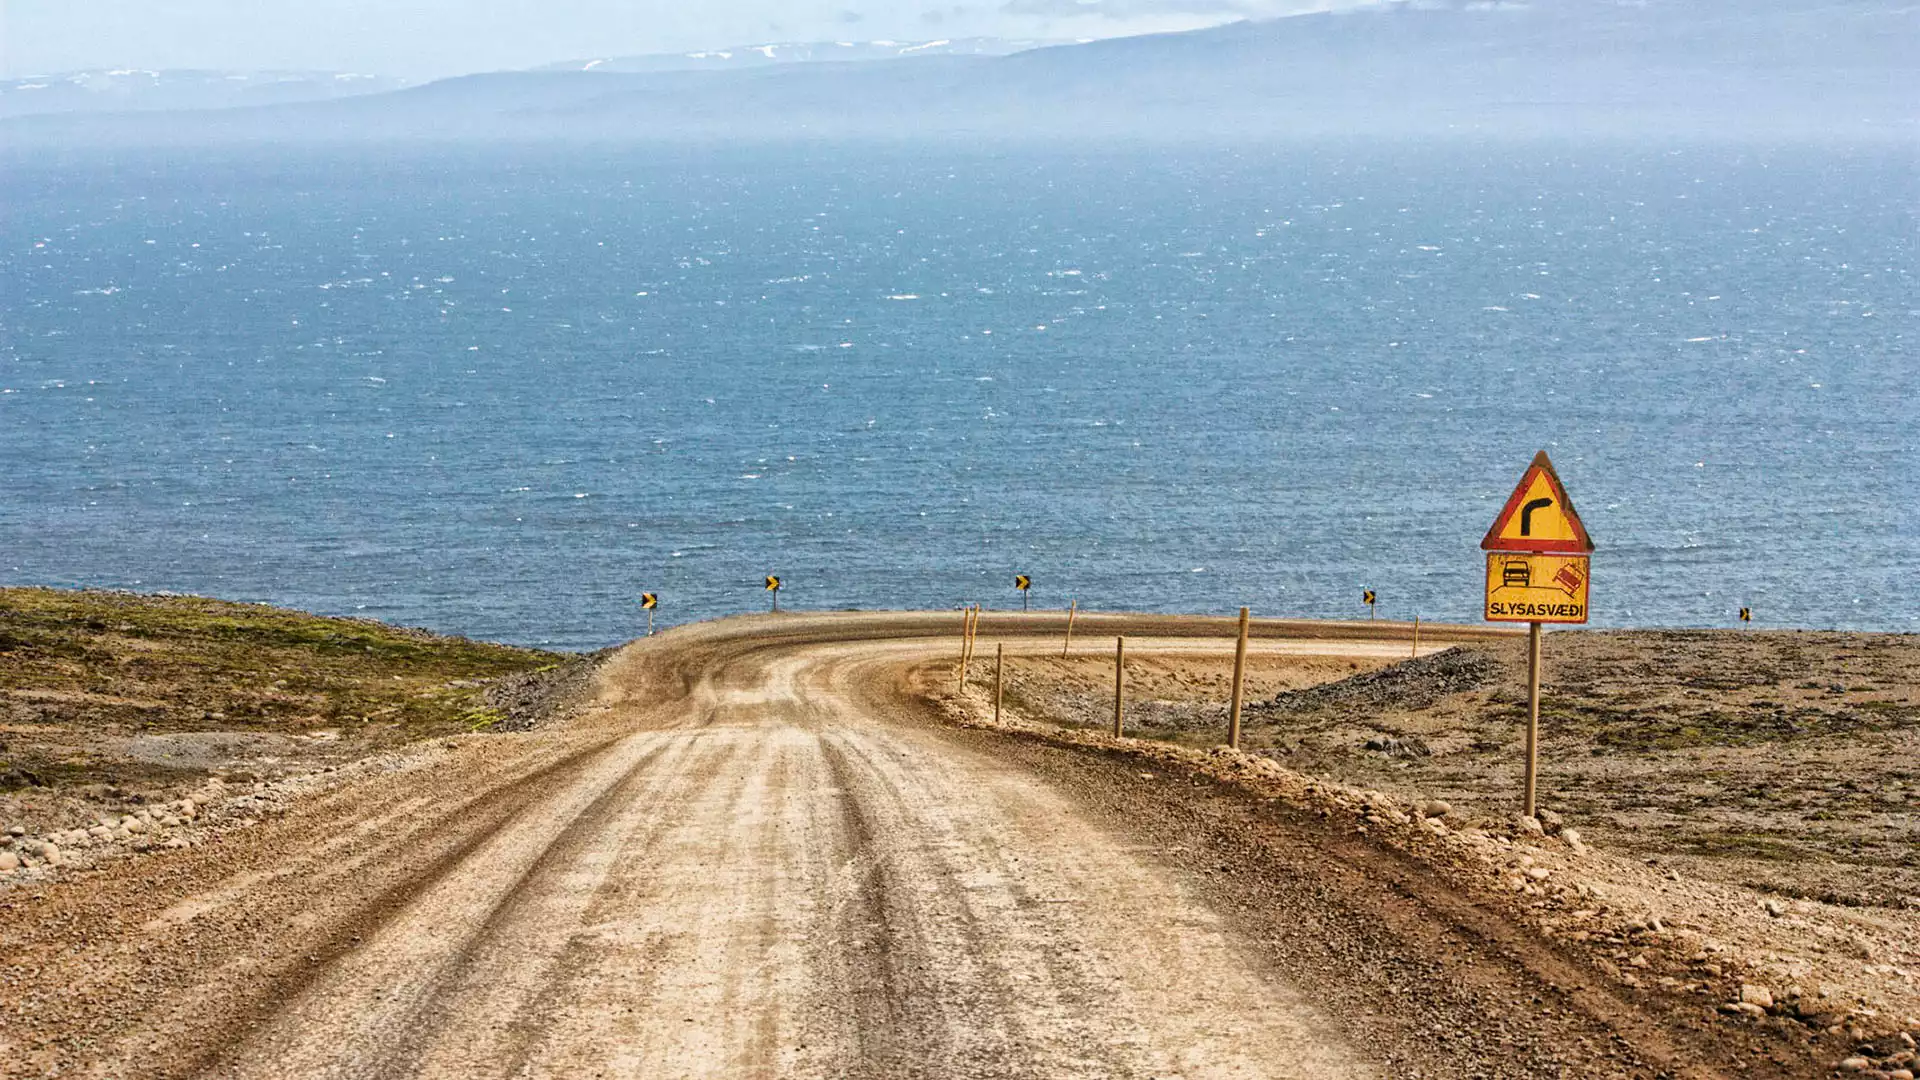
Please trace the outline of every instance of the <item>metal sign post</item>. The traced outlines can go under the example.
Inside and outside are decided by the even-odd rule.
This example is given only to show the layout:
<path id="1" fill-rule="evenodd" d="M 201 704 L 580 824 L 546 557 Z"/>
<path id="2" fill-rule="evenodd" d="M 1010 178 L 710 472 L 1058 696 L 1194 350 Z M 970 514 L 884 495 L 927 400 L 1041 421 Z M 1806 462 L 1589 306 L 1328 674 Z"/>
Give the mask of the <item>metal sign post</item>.
<path id="1" fill-rule="evenodd" d="M 653 593 L 642 593 L 642 607 L 647 613 L 647 635 L 652 636 L 654 629 L 654 611 L 658 605 L 658 595 Z"/>
<path id="2" fill-rule="evenodd" d="M 772 612 L 778 613 L 779 593 L 782 587 L 782 582 L 780 578 L 769 574 L 765 579 L 765 590 L 772 594 Z"/>
<path id="3" fill-rule="evenodd" d="M 1114 712 L 1112 733 L 1115 738 L 1123 737 L 1123 721 L 1125 690 L 1125 637 L 1121 636 L 1116 638 Z"/>
<path id="4" fill-rule="evenodd" d="M 1023 603 L 1023 612 L 1030 610 L 1030 592 L 1032 585 L 1030 576 L 1024 575 L 1016 575 L 1015 586 L 1021 595 Z"/>

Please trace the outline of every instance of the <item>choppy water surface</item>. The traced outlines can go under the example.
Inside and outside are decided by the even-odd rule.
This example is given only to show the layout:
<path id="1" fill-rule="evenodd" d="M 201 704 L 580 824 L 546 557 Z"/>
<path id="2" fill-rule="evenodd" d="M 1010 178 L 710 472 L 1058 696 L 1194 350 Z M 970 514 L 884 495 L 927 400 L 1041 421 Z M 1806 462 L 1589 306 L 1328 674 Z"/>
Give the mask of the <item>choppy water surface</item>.
<path id="1" fill-rule="evenodd" d="M 1012 574 L 1031 573 L 1042 605 L 1356 616 L 1363 587 L 1379 591 L 1383 617 L 1478 618 L 1481 534 L 1535 449 L 1549 449 L 1596 539 L 1596 623 L 1719 625 L 1750 604 L 1762 624 L 1920 629 L 1914 162 L 1891 151 L 1318 147 L 1268 151 L 1083 154 L 881 150 L 408 152 L 7 161 L 0 179 L 0 573 L 11 582 L 110 585 L 253 598 L 512 640 L 584 648 L 634 634 L 641 589 L 662 593 L 665 623 L 762 607 L 761 575 L 781 573 L 789 607 L 1013 605 Z"/>

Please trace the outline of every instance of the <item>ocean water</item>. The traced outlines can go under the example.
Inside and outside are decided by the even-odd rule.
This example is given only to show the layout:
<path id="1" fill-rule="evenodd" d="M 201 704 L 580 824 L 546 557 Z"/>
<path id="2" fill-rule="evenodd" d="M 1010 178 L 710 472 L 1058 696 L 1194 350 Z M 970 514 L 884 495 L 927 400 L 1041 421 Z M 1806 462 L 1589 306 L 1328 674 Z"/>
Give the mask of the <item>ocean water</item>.
<path id="1" fill-rule="evenodd" d="M 1377 590 L 1381 617 L 1477 620 L 1483 567 L 1478 541 L 1535 450 L 1549 451 L 1595 539 L 1595 626 L 1725 626 L 1747 605 L 1760 625 L 1920 630 L 1920 377 L 1915 158 L 1899 149 L 1351 144 L 1236 150 L 1076 151 L 873 148 L 220 151 L 4 159 L 0 184 L 0 580 L 194 592 L 355 614 L 497 639 L 584 649 L 636 635 L 642 590 L 662 595 L 661 625 L 766 607 L 762 575 L 780 574 L 785 608 L 1017 606 L 1013 574 L 1031 574 L 1039 606 L 1362 618 L 1361 590 Z"/>

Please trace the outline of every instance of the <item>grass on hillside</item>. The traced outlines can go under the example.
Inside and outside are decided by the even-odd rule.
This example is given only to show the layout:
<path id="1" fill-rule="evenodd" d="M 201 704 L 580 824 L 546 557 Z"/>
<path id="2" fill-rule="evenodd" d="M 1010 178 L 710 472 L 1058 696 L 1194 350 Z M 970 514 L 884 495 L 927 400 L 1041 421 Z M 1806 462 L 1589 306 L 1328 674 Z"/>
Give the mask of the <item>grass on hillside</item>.
<path id="1" fill-rule="evenodd" d="M 562 654 L 477 642 L 361 620 L 326 618 L 277 608 L 192 597 L 153 597 L 114 592 L 0 588 L 0 790 L 95 778 L 85 755 L 71 752 L 91 737 L 219 730 L 294 735 L 333 729 L 362 748 L 486 727 L 500 717 L 482 704 L 478 682 L 548 667 L 566 659 Z"/>

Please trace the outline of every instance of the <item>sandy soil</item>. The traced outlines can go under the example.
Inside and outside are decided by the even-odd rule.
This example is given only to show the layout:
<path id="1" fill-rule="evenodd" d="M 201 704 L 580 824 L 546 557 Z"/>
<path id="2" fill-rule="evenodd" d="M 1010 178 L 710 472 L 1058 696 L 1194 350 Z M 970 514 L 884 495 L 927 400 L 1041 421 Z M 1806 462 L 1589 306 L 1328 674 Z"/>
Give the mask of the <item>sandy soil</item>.
<path id="1" fill-rule="evenodd" d="M 527 733 L 453 737 L 344 771 L 198 848 L 116 860 L 0 896 L 0 1076 L 894 1076 L 1629 1077 L 1808 1076 L 1836 1051 L 1802 1031 L 1739 1025 L 1613 981 L 1585 952 L 1551 941 L 1439 864 L 1387 841 L 1389 806 L 1372 836 L 1298 792 L 1271 761 L 1268 787 L 1242 782 L 1203 754 L 949 725 L 980 698 L 953 699 L 947 616 L 807 616 L 729 621 L 674 631 L 628 649 L 603 668 L 596 700 L 568 722 Z M 1386 662 L 1392 645 L 1336 626 L 1318 643 L 1272 642 L 1310 666 Z M 1213 623 L 1143 618 L 1103 626 L 1185 650 Z M 1039 618 L 988 620 L 988 633 L 1050 632 Z"/>

